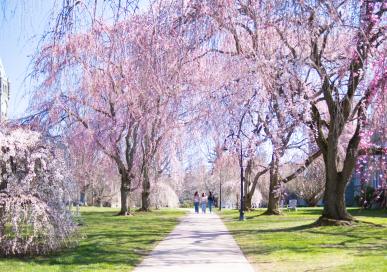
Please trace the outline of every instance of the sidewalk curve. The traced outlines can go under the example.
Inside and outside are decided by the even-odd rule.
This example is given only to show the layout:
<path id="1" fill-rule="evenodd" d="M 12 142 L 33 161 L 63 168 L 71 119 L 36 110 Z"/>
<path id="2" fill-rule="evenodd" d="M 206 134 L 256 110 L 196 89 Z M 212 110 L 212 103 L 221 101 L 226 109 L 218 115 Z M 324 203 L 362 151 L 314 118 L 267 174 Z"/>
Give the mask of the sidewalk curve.
<path id="1" fill-rule="evenodd" d="M 217 214 L 195 214 L 191 212 L 181 220 L 181 222 L 164 240 L 159 243 L 149 256 L 145 258 L 141 264 L 135 268 L 134 272 L 196 272 L 200 271 L 221 272 L 255 272 L 247 260 L 231 235 Z"/>

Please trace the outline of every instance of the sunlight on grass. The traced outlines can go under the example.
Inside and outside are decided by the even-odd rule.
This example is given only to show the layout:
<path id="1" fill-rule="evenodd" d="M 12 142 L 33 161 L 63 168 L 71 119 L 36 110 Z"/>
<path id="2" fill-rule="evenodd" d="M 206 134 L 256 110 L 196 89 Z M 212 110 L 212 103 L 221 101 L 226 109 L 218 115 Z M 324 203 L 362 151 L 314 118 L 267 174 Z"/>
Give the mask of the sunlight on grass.
<path id="1" fill-rule="evenodd" d="M 262 216 L 263 209 L 246 213 L 246 222 L 238 222 L 238 211 L 223 211 L 221 214 L 227 226 L 234 236 L 244 252 L 255 267 L 260 271 L 386 271 L 387 263 L 387 216 L 386 211 L 365 211 L 357 209 L 350 209 L 350 211 L 358 220 L 370 223 L 362 223 L 349 227 L 315 227 L 311 225 L 321 213 L 321 208 L 304 208 L 297 211 L 286 212 L 281 216 Z"/>
<path id="2" fill-rule="evenodd" d="M 114 209 L 106 208 L 84 207 L 81 211 L 82 216 L 84 217 L 85 225 L 81 230 L 86 236 L 76 248 L 51 256 L 23 259 L 0 259 L 0 271 L 26 272 L 57 271 L 63 272 L 72 271 L 131 271 L 151 249 L 171 231 L 177 223 L 179 217 L 185 214 L 182 210 L 169 210 L 165 209 L 148 213 L 136 213 L 135 216 L 124 217 L 114 216 L 118 210 Z"/>

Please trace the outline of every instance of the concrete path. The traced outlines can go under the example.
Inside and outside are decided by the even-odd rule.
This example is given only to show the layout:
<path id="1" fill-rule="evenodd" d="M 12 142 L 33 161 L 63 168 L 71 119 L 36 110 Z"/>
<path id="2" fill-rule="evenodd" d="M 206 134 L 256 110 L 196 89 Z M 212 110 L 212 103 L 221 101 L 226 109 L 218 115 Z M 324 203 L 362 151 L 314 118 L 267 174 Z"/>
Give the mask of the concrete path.
<path id="1" fill-rule="evenodd" d="M 182 219 L 180 224 L 166 237 L 166 239 L 159 243 L 149 256 L 145 258 L 141 264 L 133 272 L 199 272 L 253 272 L 253 269 L 244 256 L 239 247 L 234 240 L 217 214 L 195 214 L 192 212 Z"/>

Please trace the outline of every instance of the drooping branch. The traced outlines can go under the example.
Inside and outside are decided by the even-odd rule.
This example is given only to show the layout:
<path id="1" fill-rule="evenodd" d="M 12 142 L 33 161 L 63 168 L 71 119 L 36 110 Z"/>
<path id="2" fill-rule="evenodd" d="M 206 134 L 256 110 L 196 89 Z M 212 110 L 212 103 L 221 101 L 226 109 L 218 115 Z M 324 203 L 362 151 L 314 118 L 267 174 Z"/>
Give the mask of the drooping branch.
<path id="1" fill-rule="evenodd" d="M 297 177 L 300 174 L 316 159 L 323 153 L 320 150 L 318 151 L 307 158 L 302 166 L 300 167 L 294 172 L 290 175 L 285 178 L 280 180 L 281 183 L 286 183 Z"/>

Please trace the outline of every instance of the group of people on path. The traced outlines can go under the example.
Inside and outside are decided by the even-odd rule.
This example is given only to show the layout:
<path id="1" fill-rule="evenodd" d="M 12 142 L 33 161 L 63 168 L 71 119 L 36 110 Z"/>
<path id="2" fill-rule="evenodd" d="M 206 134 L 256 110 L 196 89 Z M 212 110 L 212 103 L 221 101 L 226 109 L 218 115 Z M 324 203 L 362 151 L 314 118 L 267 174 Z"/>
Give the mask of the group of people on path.
<path id="1" fill-rule="evenodd" d="M 194 195 L 194 203 L 195 213 L 199 213 L 199 204 L 201 204 L 202 212 L 203 214 L 206 213 L 206 208 L 208 203 L 208 207 L 211 214 L 212 212 L 212 208 L 214 204 L 215 199 L 211 191 L 209 193 L 208 198 L 207 195 L 203 192 L 201 196 L 202 197 L 200 197 L 198 192 L 196 191 Z"/>

